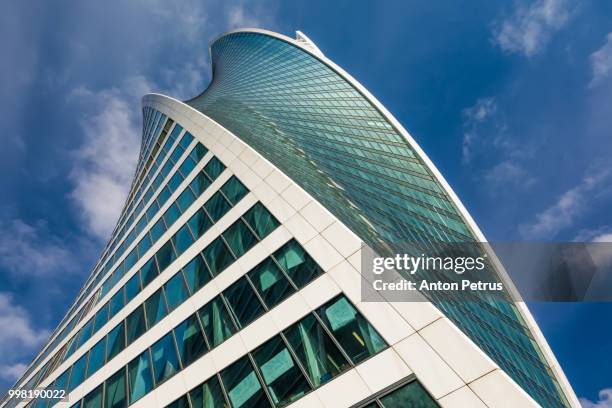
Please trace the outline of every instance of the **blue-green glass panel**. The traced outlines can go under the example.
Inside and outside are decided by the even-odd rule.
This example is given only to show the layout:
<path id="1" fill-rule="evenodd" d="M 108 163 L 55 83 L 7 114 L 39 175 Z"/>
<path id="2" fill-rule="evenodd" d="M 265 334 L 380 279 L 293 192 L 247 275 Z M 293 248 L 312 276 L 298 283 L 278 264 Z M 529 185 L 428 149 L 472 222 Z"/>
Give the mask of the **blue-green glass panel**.
<path id="1" fill-rule="evenodd" d="M 184 267 L 182 271 L 184 275 L 188 287 L 191 294 L 195 293 L 199 289 L 211 280 L 211 276 L 201 255 L 198 255 Z"/>
<path id="2" fill-rule="evenodd" d="M 187 223 L 194 237 L 198 238 L 202 236 L 213 224 L 213 223 L 208 216 L 204 210 L 205 209 L 200 208 L 189 220 Z"/>
<path id="3" fill-rule="evenodd" d="M 164 271 L 176 258 L 176 254 L 172 244 L 171 239 L 158 250 L 155 256 L 158 266 L 160 273 Z"/>
<path id="4" fill-rule="evenodd" d="M 248 193 L 248 189 L 233 175 L 221 188 L 221 190 L 229 201 L 234 205 L 238 202 Z"/>
<path id="5" fill-rule="evenodd" d="M 162 318 L 166 316 L 168 312 L 163 292 L 163 288 L 160 288 L 150 297 L 145 301 L 146 314 L 148 325 L 148 327 L 151 327 L 161 320 Z"/>
<path id="6" fill-rule="evenodd" d="M 149 351 L 147 348 L 143 353 L 128 364 L 129 384 L 130 395 L 129 403 L 132 404 L 152 390 L 153 384 L 150 361 Z"/>
<path id="7" fill-rule="evenodd" d="M 85 377 L 85 372 L 87 361 L 87 353 L 74 363 L 72 367 L 68 391 L 74 390 L 77 386 L 81 384 Z"/>
<path id="8" fill-rule="evenodd" d="M 258 201 L 250 210 L 245 213 L 243 217 L 245 220 L 255 232 L 261 240 L 265 237 L 277 227 L 278 227 L 279 223 L 269 211 Z"/>
<path id="9" fill-rule="evenodd" d="M 107 342 L 106 361 L 109 361 L 120 352 L 125 348 L 125 329 L 123 321 L 122 321 L 112 330 L 108 333 L 107 338 Z"/>
<path id="10" fill-rule="evenodd" d="M 91 349 L 89 353 L 89 359 L 88 363 L 87 376 L 89 377 L 104 365 L 105 361 L 106 347 L 106 337 L 97 343 Z"/>
<path id="11" fill-rule="evenodd" d="M 176 373 L 180 369 L 175 345 L 172 332 L 170 332 L 151 347 L 151 354 L 155 384 L 158 385 Z"/>
<path id="12" fill-rule="evenodd" d="M 130 302 L 140 291 L 141 289 L 139 275 L 137 272 L 134 276 L 132 276 L 125 285 L 125 290 L 126 304 Z"/>
<path id="13" fill-rule="evenodd" d="M 255 236 L 242 220 L 239 219 L 226 230 L 222 235 L 237 258 L 241 256 L 253 246 L 257 243 L 257 239 Z"/>
<path id="14" fill-rule="evenodd" d="M 210 161 L 206 164 L 203 170 L 212 180 L 214 180 L 222 173 L 225 168 L 225 166 L 220 160 L 215 157 L 212 157 Z"/>
<path id="15" fill-rule="evenodd" d="M 145 318 L 144 309 L 143 305 L 139 305 L 130 315 L 128 315 L 125 321 L 126 327 L 126 332 L 127 344 L 129 345 L 142 335 L 147 329 Z"/>
<path id="16" fill-rule="evenodd" d="M 184 300 L 189 296 L 182 274 L 179 270 L 164 286 L 164 290 L 166 295 L 169 310 L 172 310 L 184 302 Z"/>
<path id="17" fill-rule="evenodd" d="M 191 232 L 188 224 L 184 224 L 174 236 L 173 240 L 175 244 L 177 255 L 182 254 L 185 250 L 191 246 L 194 241 L 194 238 Z"/>
<path id="18" fill-rule="evenodd" d="M 208 177 L 203 173 L 199 173 L 189 185 L 194 194 L 199 197 L 212 183 Z"/>
<path id="19" fill-rule="evenodd" d="M 300 289 L 322 273 L 322 270 L 316 262 L 314 261 L 297 241 L 291 240 L 272 255 L 295 284 Z"/>
<path id="20" fill-rule="evenodd" d="M 215 347 L 230 337 L 236 332 L 236 328 L 227 310 L 223 301 L 219 295 L 201 308 L 198 313 L 202 323 L 206 336 L 211 347 Z"/>
<path id="21" fill-rule="evenodd" d="M 234 258 L 226 244 L 221 238 L 217 238 L 202 251 L 202 253 L 213 276 L 215 276 L 225 269 L 229 265 L 234 261 Z"/>
<path id="22" fill-rule="evenodd" d="M 204 207 L 210 216 L 215 222 L 219 220 L 231 207 L 228 201 L 223 196 L 223 195 L 217 192 L 205 203 Z"/>
<path id="23" fill-rule="evenodd" d="M 243 357 L 221 372 L 221 377 L 233 408 L 262 408 L 271 406 L 259 381 L 252 365 L 247 357 Z"/>
<path id="24" fill-rule="evenodd" d="M 244 327 L 264 313 L 264 309 L 254 290 L 246 279 L 240 279 L 223 292 L 223 296 L 227 301 L 230 311 L 235 319 L 241 327 Z"/>
<path id="25" fill-rule="evenodd" d="M 200 326 L 199 320 L 196 313 L 188 318 L 175 328 L 174 332 L 177 344 L 179 355 L 183 366 L 186 367 L 202 355 L 208 350 L 202 330 Z"/>
<path id="26" fill-rule="evenodd" d="M 108 379 L 105 383 L 105 408 L 127 408 L 127 400 L 126 373 L 125 367 L 122 367 L 121 369 Z"/>

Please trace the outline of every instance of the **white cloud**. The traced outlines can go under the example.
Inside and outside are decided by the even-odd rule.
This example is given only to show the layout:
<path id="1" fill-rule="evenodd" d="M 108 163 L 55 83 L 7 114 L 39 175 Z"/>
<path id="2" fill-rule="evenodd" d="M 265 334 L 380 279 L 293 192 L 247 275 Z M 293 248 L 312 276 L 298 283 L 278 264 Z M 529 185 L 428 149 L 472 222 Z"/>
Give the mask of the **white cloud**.
<path id="1" fill-rule="evenodd" d="M 542 51 L 551 38 L 553 34 L 565 26 L 573 14 L 571 9 L 569 0 L 539 0 L 528 6 L 518 4 L 511 17 L 495 24 L 494 32 L 494 42 L 503 50 L 510 53 L 518 53 L 530 57 Z"/>
<path id="2" fill-rule="evenodd" d="M 592 69 L 592 79 L 589 85 L 593 87 L 597 85 L 612 73 L 612 32 L 607 34 L 606 39 L 606 43 L 596 51 L 592 53 L 590 57 Z"/>
<path id="3" fill-rule="evenodd" d="M 15 275 L 24 276 L 47 276 L 60 271 L 65 274 L 74 273 L 76 270 L 72 253 L 66 248 L 64 242 L 58 237 L 53 236 L 43 222 L 31 225 L 20 219 L 16 219 L 6 222 L 0 222 L 2 233 L 0 237 L 0 266 Z"/>
<path id="4" fill-rule="evenodd" d="M 598 395 L 598 400 L 594 402 L 584 398 L 580 398 L 580 402 L 583 408 L 612 408 L 612 388 L 607 388 L 601 390 Z"/>
<path id="5" fill-rule="evenodd" d="M 610 181 L 610 171 L 605 170 L 586 177 L 577 185 L 563 193 L 553 205 L 541 212 L 537 214 L 532 222 L 523 224 L 518 229 L 525 238 L 551 238 L 562 229 L 572 225 L 576 218 L 583 213 L 587 204 L 599 189 L 603 188 L 604 184 Z"/>
<path id="6" fill-rule="evenodd" d="M 252 8 L 248 10 L 242 5 L 238 5 L 230 8 L 228 12 L 227 22 L 230 28 L 255 28 L 262 27 L 265 21 L 260 14 L 258 10 L 253 10 Z"/>
<path id="7" fill-rule="evenodd" d="M 47 330 L 35 328 L 31 319 L 27 312 L 19 306 L 15 305 L 13 296 L 7 293 L 0 292 L 0 350 L 8 351 L 0 354 L 0 377 L 5 380 L 10 381 L 14 381 L 22 374 L 26 367 L 23 361 L 19 361 L 27 356 L 32 352 L 38 349 L 51 333 Z"/>
<path id="8" fill-rule="evenodd" d="M 463 125 L 465 129 L 463 137 L 462 150 L 462 158 L 465 163 L 469 162 L 472 158 L 473 154 L 473 145 L 477 142 L 478 136 L 476 129 L 478 125 L 493 116 L 497 111 L 497 105 L 495 99 L 490 97 L 478 99 L 474 105 L 463 110 L 462 115 L 464 119 L 464 123 Z"/>
<path id="9" fill-rule="evenodd" d="M 518 187 L 525 188 L 531 187 L 535 182 L 535 178 L 530 175 L 517 161 L 511 159 L 507 159 L 498 164 L 491 169 L 489 169 L 485 175 L 485 180 L 494 185 L 502 185 L 506 186 L 510 184 Z"/>
<path id="10" fill-rule="evenodd" d="M 143 77 L 134 77 L 128 79 L 121 91 L 115 88 L 94 92 L 84 88 L 78 88 L 71 94 L 71 100 L 86 105 L 93 105 L 92 113 L 85 114 L 80 120 L 84 135 L 83 143 L 74 153 L 76 163 L 70 173 L 74 186 L 71 197 L 78 207 L 87 231 L 93 236 L 101 240 L 108 238 L 118 218 L 131 184 L 139 151 L 140 141 L 140 97 L 149 91 L 150 87 Z"/>

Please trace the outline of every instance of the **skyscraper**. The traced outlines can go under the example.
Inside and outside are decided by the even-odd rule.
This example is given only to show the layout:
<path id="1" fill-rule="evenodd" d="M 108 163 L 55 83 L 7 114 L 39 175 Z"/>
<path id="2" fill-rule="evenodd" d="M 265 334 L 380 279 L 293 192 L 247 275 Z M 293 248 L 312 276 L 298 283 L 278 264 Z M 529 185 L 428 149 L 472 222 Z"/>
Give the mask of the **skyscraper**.
<path id="1" fill-rule="evenodd" d="M 39 398 L 32 401 L 4 400 L 2 406 L 133 407 L 386 407 L 578 407 L 578 401 L 532 317 L 522 303 L 492 301 L 485 298 L 463 303 L 451 297 L 432 297 L 422 302 L 399 302 L 361 298 L 361 243 L 387 255 L 394 242 L 415 242 L 431 246 L 453 242 L 482 242 L 485 238 L 442 176 L 407 132 L 367 90 L 329 59 L 300 31 L 294 39 L 263 30 L 251 29 L 228 32 L 211 43 L 212 81 L 203 93 L 185 103 L 156 93 L 143 98 L 143 138 L 132 188 L 111 238 L 73 306 L 14 389 L 66 390 L 68 402 Z"/>

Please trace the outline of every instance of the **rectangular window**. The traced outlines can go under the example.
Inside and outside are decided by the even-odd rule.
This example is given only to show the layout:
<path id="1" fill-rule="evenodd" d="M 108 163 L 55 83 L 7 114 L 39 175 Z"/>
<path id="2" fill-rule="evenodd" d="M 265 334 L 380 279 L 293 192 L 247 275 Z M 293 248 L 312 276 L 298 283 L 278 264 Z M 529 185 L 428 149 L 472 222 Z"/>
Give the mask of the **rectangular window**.
<path id="1" fill-rule="evenodd" d="M 324 305 L 316 311 L 346 353 L 352 360 L 354 364 L 356 364 L 386 348 L 386 344 L 374 328 L 369 323 L 354 307 L 343 295 Z"/>
<path id="2" fill-rule="evenodd" d="M 257 243 L 257 239 L 243 221 L 240 219 L 233 224 L 222 234 L 236 257 L 237 258 L 243 255 L 250 248 Z"/>
<path id="3" fill-rule="evenodd" d="M 222 239 L 220 237 L 216 239 L 203 250 L 202 253 L 213 276 L 216 276 L 234 261 L 234 259 L 229 249 Z"/>
<path id="4" fill-rule="evenodd" d="M 96 332 L 98 330 L 105 325 L 108 320 L 109 306 L 108 302 L 96 313 L 95 318 L 95 328 Z"/>
<path id="5" fill-rule="evenodd" d="M 177 202 L 182 212 L 185 212 L 191 205 L 195 199 L 196 198 L 191 190 L 192 189 L 186 188 L 179 196 L 177 199 Z"/>
<path id="6" fill-rule="evenodd" d="M 123 321 L 107 334 L 107 352 L 106 361 L 109 361 L 120 352 L 125 348 L 125 336 L 124 325 Z"/>
<path id="7" fill-rule="evenodd" d="M 149 234 L 145 233 L 142 238 L 138 244 L 138 248 L 139 257 L 142 258 L 151 247 L 152 246 L 152 242 Z"/>
<path id="8" fill-rule="evenodd" d="M 83 327 L 80 331 L 81 335 L 80 333 L 79 342 L 77 348 L 80 347 L 91 337 L 93 328 L 93 319 L 90 319 Z"/>
<path id="9" fill-rule="evenodd" d="M 72 365 L 71 375 L 68 392 L 70 392 L 76 388 L 77 386 L 81 384 L 84 379 L 87 361 L 87 354 L 84 355 Z"/>
<path id="10" fill-rule="evenodd" d="M 155 257 L 153 257 L 148 261 L 146 262 L 140 270 L 140 275 L 142 283 L 142 287 L 145 287 L 157 277 L 158 273 L 158 269 Z"/>
<path id="11" fill-rule="evenodd" d="M 89 353 L 89 357 L 87 373 L 87 377 L 91 376 L 94 373 L 103 366 L 105 362 L 106 346 L 106 337 L 105 337 L 90 349 Z"/>
<path id="12" fill-rule="evenodd" d="M 130 395 L 129 402 L 131 404 L 141 398 L 149 392 L 150 392 L 153 387 L 152 374 L 151 372 L 149 350 L 147 348 L 141 355 L 137 357 L 128 364 L 129 382 L 129 397 Z"/>
<path id="13" fill-rule="evenodd" d="M 285 333 L 287 340 L 303 366 L 315 387 L 322 385 L 350 367 L 349 363 L 314 316 L 310 314 L 286 330 Z"/>
<path id="14" fill-rule="evenodd" d="M 231 206 L 225 197 L 219 192 L 217 192 L 203 205 L 210 216 L 215 222 L 228 212 Z"/>
<path id="15" fill-rule="evenodd" d="M 201 319 L 204 330 L 209 343 L 212 349 L 233 335 L 237 331 L 226 308 L 220 296 L 217 297 L 201 308 L 198 313 Z"/>
<path id="16" fill-rule="evenodd" d="M 380 401 L 385 408 L 399 408 L 408 407 L 431 408 L 438 408 L 439 406 L 431 396 L 425 390 L 418 381 L 414 381 L 399 388 L 380 398 Z"/>
<path id="17" fill-rule="evenodd" d="M 122 367 L 119 371 L 112 376 L 106 381 L 105 394 L 105 408 L 127 408 L 127 404 L 125 367 Z"/>
<path id="18" fill-rule="evenodd" d="M 196 162 L 199 162 L 205 156 L 208 151 L 205 146 L 198 142 L 191 152 L 190 155 Z"/>
<path id="19" fill-rule="evenodd" d="M 126 304 L 130 302 L 140 291 L 141 290 L 140 286 L 139 275 L 137 272 L 134 276 L 132 276 L 125 285 Z"/>
<path id="20" fill-rule="evenodd" d="M 249 272 L 248 276 L 258 292 L 263 299 L 265 304 L 270 308 L 275 306 L 290 295 L 295 292 L 295 288 L 291 284 L 285 275 L 270 256 Z"/>
<path id="21" fill-rule="evenodd" d="M 213 223 L 205 212 L 201 207 L 189 220 L 187 223 L 192 233 L 196 239 L 202 236 L 213 224 Z"/>
<path id="22" fill-rule="evenodd" d="M 221 372 L 221 377 L 233 408 L 257 408 L 270 407 L 271 405 L 267 398 L 248 357 L 243 357 Z"/>
<path id="23" fill-rule="evenodd" d="M 220 385 L 217 376 L 213 376 L 211 379 L 189 392 L 190 399 L 194 408 L 227 408 L 229 405 L 226 401 Z"/>
<path id="24" fill-rule="evenodd" d="M 155 384 L 158 385 L 176 373 L 180 369 L 177 356 L 172 332 L 170 332 L 151 347 L 151 352 Z"/>
<path id="25" fill-rule="evenodd" d="M 150 233 L 153 243 L 157 242 L 161 236 L 165 233 L 166 229 L 166 226 L 162 217 L 154 224 L 155 225 L 151 228 Z"/>
<path id="26" fill-rule="evenodd" d="M 88 394 L 83 400 L 83 408 L 102 408 L 102 402 L 103 386 L 101 385 L 95 389 Z"/>
<path id="27" fill-rule="evenodd" d="M 188 156 L 186 156 L 178 171 L 184 176 L 182 177 L 187 177 L 195 167 L 196 166 L 196 162 L 192 157 Z"/>
<path id="28" fill-rule="evenodd" d="M 264 309 L 255 292 L 249 283 L 246 279 L 240 279 L 224 291 L 223 294 L 229 305 L 230 311 L 238 323 L 240 327 L 244 327 L 264 313 Z"/>
<path id="29" fill-rule="evenodd" d="M 176 258 L 176 254 L 172 245 L 171 239 L 159 249 L 155 255 L 158 265 L 160 273 L 162 273 Z"/>
<path id="30" fill-rule="evenodd" d="M 203 173 L 199 173 L 189 185 L 196 197 L 199 197 L 212 183 L 208 177 Z"/>
<path id="31" fill-rule="evenodd" d="M 203 170 L 212 180 L 214 180 L 222 173 L 225 168 L 225 165 L 219 161 L 216 157 L 212 157 L 211 159 L 206 165 Z"/>
<path id="32" fill-rule="evenodd" d="M 178 351 L 183 367 L 186 367 L 207 351 L 208 350 L 196 313 L 184 321 L 173 330 L 176 338 Z"/>
<path id="33" fill-rule="evenodd" d="M 183 395 L 183 396 L 169 404 L 164 408 L 190 408 L 189 402 L 187 396 L 188 395 Z"/>
<path id="34" fill-rule="evenodd" d="M 145 318 L 144 309 L 142 305 L 139 305 L 125 320 L 126 324 L 127 344 L 129 345 L 142 335 L 147 329 Z"/>
<path id="35" fill-rule="evenodd" d="M 173 203 L 166 211 L 163 216 L 163 218 L 165 222 L 168 227 L 172 226 L 176 220 L 180 217 L 181 213 L 180 209 L 176 203 Z"/>
<path id="36" fill-rule="evenodd" d="M 176 173 L 172 176 L 168 182 L 168 186 L 172 192 L 177 191 L 178 188 L 182 182 L 184 178 L 183 177 L 179 172 L 174 172 Z M 167 225 L 172 225 L 170 224 L 169 224 Z"/>
<path id="37" fill-rule="evenodd" d="M 163 292 L 163 288 L 159 288 L 153 295 L 147 299 L 145 303 L 146 311 L 146 315 L 148 323 L 149 328 L 153 326 L 163 318 L 167 315 L 167 307 L 165 301 Z"/>
<path id="38" fill-rule="evenodd" d="M 173 238 L 175 245 L 177 253 L 179 256 L 188 248 L 194 243 L 194 239 L 191 233 L 187 224 L 184 224 L 174 236 Z"/>
<path id="39" fill-rule="evenodd" d="M 248 192 L 247 188 L 233 175 L 220 189 L 225 195 L 228 199 L 234 205 L 240 201 Z"/>
<path id="40" fill-rule="evenodd" d="M 278 227 L 279 223 L 269 211 L 259 202 L 258 202 L 248 211 L 244 214 L 243 218 L 256 233 L 260 240 L 265 237 L 276 228 Z"/>
<path id="41" fill-rule="evenodd" d="M 284 406 L 301 397 L 311 389 L 306 379 L 285 345 L 280 336 L 275 336 L 258 348 L 253 353 L 253 357 L 271 397 L 276 406 Z"/>
<path id="42" fill-rule="evenodd" d="M 316 277 L 322 273 L 321 269 L 318 265 L 299 244 L 295 240 L 291 240 L 273 254 L 274 257 L 298 288 L 301 288 L 310 282 Z"/>
<path id="43" fill-rule="evenodd" d="M 124 296 L 123 287 L 121 287 L 115 295 L 111 298 L 110 303 L 110 316 L 112 317 L 116 315 L 124 306 Z"/>
<path id="44" fill-rule="evenodd" d="M 181 272 L 179 271 L 164 285 L 164 289 L 166 296 L 168 304 L 169 310 L 174 310 L 178 306 L 183 303 L 185 299 L 189 296 Z"/>
<path id="45" fill-rule="evenodd" d="M 191 294 L 195 293 L 198 290 L 211 280 L 211 276 L 201 255 L 199 253 L 195 258 L 186 265 L 182 270 L 188 287 Z"/>

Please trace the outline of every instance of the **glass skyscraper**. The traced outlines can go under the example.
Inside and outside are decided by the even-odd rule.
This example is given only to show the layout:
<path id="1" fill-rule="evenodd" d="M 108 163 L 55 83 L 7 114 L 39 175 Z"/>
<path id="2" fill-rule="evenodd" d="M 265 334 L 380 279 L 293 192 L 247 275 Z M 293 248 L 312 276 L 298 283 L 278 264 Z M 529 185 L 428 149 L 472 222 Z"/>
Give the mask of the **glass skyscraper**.
<path id="1" fill-rule="evenodd" d="M 185 103 L 156 93 L 143 97 L 143 136 L 139 160 L 129 196 L 109 242 L 74 304 L 14 389 L 36 389 L 40 398 L 4 398 L 2 407 L 244 407 L 532 407 L 578 407 L 578 401 L 528 310 L 520 303 L 479 298 L 466 303 L 445 293 L 422 302 L 399 302 L 361 298 L 361 243 L 387 256 L 397 243 L 412 242 L 426 249 L 453 242 L 483 242 L 484 237 L 439 172 L 406 131 L 368 91 L 329 59 L 300 31 L 294 39 L 263 30 L 250 29 L 228 32 L 211 43 L 212 81 L 203 93 Z M 58 390 L 65 390 L 68 400 L 42 398 Z"/>

